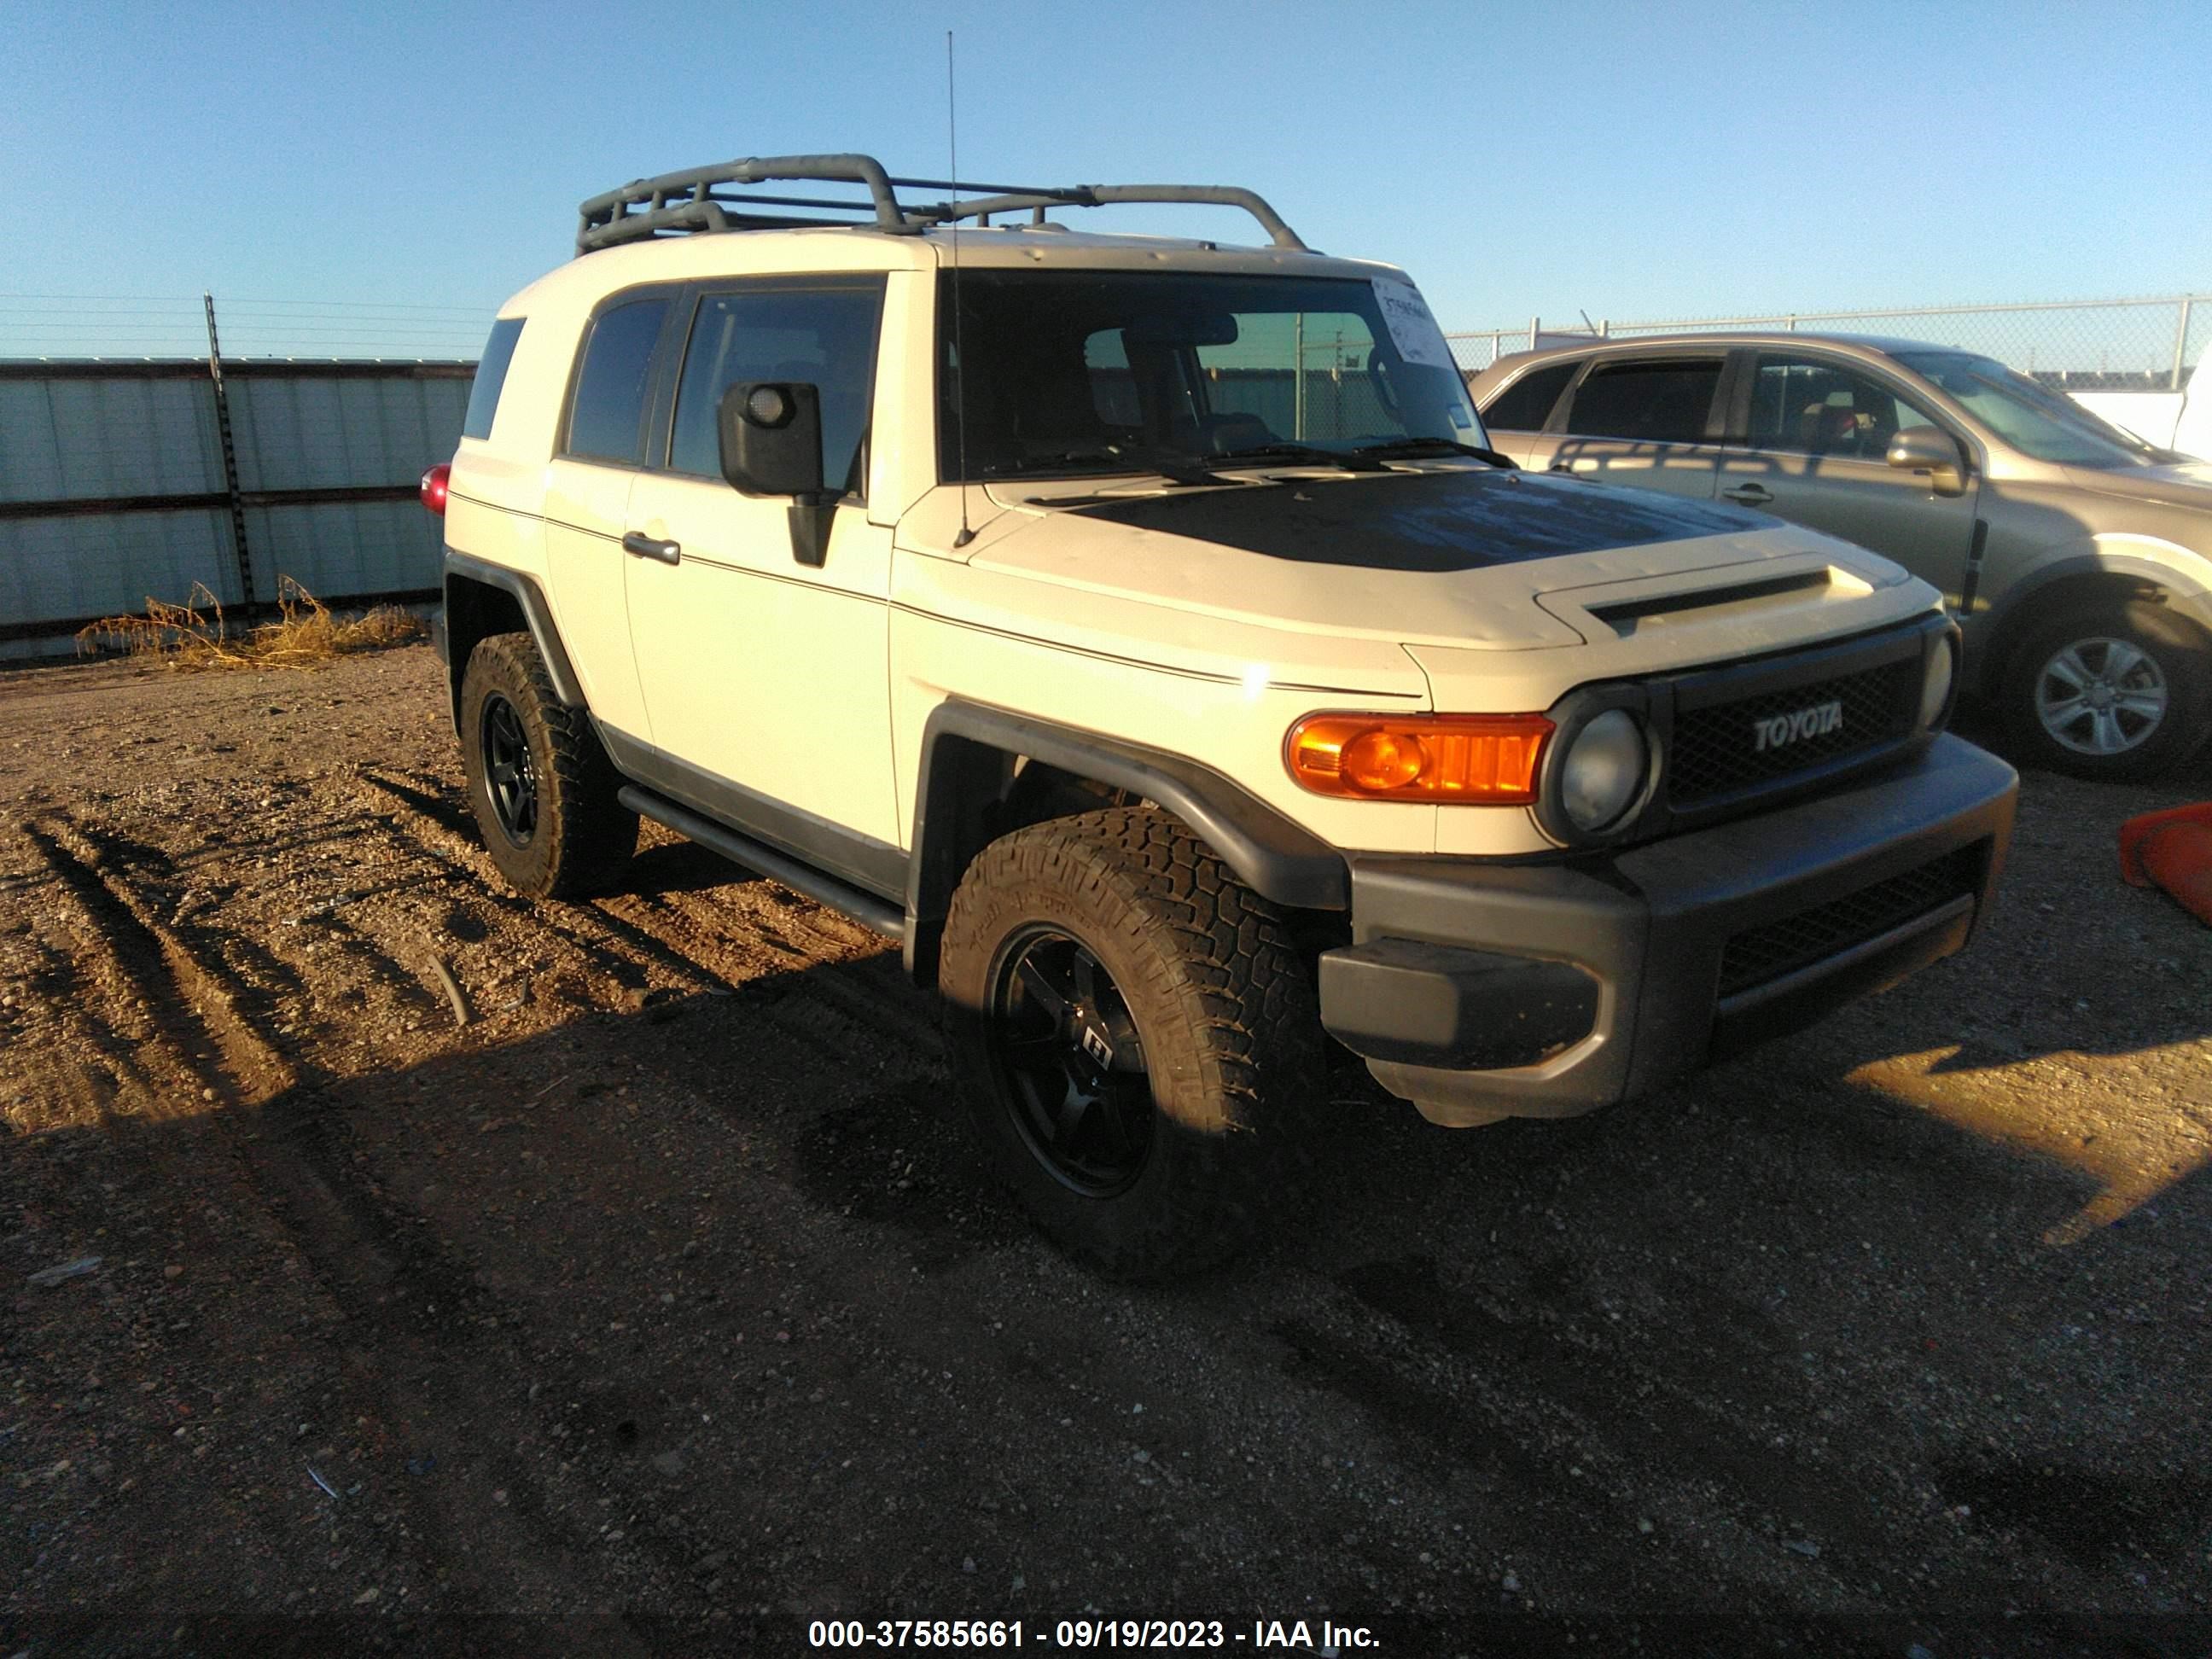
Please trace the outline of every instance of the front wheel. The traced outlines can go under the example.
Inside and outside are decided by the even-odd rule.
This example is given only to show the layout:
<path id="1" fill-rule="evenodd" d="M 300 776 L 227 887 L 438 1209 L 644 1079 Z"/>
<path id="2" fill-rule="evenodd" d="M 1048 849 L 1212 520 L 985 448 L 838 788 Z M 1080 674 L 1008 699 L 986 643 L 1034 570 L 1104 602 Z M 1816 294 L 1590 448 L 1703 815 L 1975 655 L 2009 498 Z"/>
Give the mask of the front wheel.
<path id="1" fill-rule="evenodd" d="M 1000 1170 L 1047 1236 L 1076 1258 L 1119 1277 L 1156 1278 L 1211 1265 L 1241 1246 L 1286 1179 L 1324 1068 L 1317 1012 L 1309 981 L 1281 916 L 1240 883 L 1184 825 L 1157 810 L 1130 808 L 1097 811 L 1030 826 L 988 846 L 966 873 L 950 905 L 940 959 L 951 1060 L 971 1113 Z"/>
<path id="2" fill-rule="evenodd" d="M 2004 684 L 2005 718 L 2025 761 L 2096 781 L 2133 781 L 2153 777 L 2185 757 L 2202 738 L 2208 678 L 2205 641 L 2193 628 L 2154 604 L 2136 602 L 2051 618 L 2033 629 L 2012 654 Z"/>

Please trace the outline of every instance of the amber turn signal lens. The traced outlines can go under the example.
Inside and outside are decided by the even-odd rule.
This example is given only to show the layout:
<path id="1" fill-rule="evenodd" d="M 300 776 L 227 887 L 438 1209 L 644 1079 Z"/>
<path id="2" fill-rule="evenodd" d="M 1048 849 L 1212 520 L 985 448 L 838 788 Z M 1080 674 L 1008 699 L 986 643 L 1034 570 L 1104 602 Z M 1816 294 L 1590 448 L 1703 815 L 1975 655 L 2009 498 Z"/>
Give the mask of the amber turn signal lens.
<path id="1" fill-rule="evenodd" d="M 1291 729 L 1285 745 L 1286 765 L 1294 781 L 1314 793 L 1332 796 L 1488 805 L 1528 805 L 1536 800 L 1536 777 L 1544 744 L 1555 728 L 1540 714 L 1395 716 L 1326 714 L 1310 716 Z"/>

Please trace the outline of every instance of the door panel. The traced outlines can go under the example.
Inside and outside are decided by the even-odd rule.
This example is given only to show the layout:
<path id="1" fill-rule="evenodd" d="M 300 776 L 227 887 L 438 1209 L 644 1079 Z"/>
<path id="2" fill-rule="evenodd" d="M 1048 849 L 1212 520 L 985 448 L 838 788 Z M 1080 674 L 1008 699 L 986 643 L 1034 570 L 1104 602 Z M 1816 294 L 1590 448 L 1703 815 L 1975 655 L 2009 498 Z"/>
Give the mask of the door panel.
<path id="1" fill-rule="evenodd" d="M 871 524 L 857 501 L 837 507 L 824 565 L 811 568 L 793 558 L 786 500 L 742 496 L 724 482 L 669 475 L 641 475 L 629 501 L 629 526 L 655 542 L 676 543 L 675 563 L 633 554 L 626 557 L 629 617 L 655 749 L 664 757 L 805 815 L 895 846 L 905 841 L 895 819 L 888 694 L 888 599 L 891 530 Z M 792 836 L 757 819 L 744 826 L 789 844 Z M 823 848 L 802 845 L 790 850 L 822 858 Z"/>
<path id="2" fill-rule="evenodd" d="M 1720 495 L 1881 552 L 1929 581 L 1954 603 L 1959 599 L 1972 544 L 1977 494 L 1973 479 L 1961 496 L 1936 495 L 1925 476 L 1891 468 L 1884 459 L 1890 439 L 1903 427 L 1941 424 L 1881 379 L 1851 364 L 1793 353 L 1760 353 L 1750 391 L 1746 447 L 1729 449 L 1720 468 Z"/>
<path id="3" fill-rule="evenodd" d="M 889 711 L 888 621 L 891 527 L 870 523 L 863 499 L 884 282 L 879 274 L 743 278 L 706 289 L 696 300 L 670 418 L 667 469 L 640 476 L 628 507 L 635 552 L 626 559 L 629 623 L 663 786 L 731 823 L 878 890 L 901 885 Z M 730 386 L 762 382 L 806 382 L 818 392 L 826 493 L 837 496 L 823 562 L 805 564 L 795 555 L 790 498 L 743 495 L 720 477 L 716 409 Z"/>
<path id="4" fill-rule="evenodd" d="M 1652 489 L 1699 499 L 1711 498 L 1722 451 L 1717 446 L 1641 442 L 1559 434 L 1547 440 L 1552 451 L 1540 463 L 1545 468 L 1628 487 Z M 1534 457 L 1524 465 L 1539 465 Z"/>
<path id="5" fill-rule="evenodd" d="M 650 726 L 633 654 L 626 600 L 626 560 L 621 548 L 635 471 L 556 459 L 548 466 L 544 530 L 550 600 L 564 646 L 577 672 L 589 707 L 597 720 L 644 743 L 651 741 Z"/>

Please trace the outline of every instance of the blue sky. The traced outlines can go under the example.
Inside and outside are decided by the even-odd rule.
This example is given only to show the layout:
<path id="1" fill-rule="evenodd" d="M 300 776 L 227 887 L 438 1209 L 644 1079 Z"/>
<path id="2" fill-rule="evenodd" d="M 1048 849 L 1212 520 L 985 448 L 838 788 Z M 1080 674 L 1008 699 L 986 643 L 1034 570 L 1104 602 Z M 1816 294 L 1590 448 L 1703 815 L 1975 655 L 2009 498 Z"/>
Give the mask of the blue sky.
<path id="1" fill-rule="evenodd" d="M 1449 329 L 1524 324 L 1529 315 L 1634 318 L 2212 289 L 2212 6 L 1463 6 L 757 5 L 151 5 L 11 0 L 0 17 L 0 171 L 14 222 L 0 246 L 0 353 L 95 349 L 70 330 L 108 331 L 118 350 L 154 349 L 198 313 L 177 304 L 211 288 L 246 329 L 327 341 L 453 338 L 466 355 L 502 297 L 568 254 L 580 198 L 639 175 L 740 155 L 863 149 L 898 171 L 940 177 L 946 164 L 944 29 L 957 31 L 963 173 L 997 183 L 1182 179 L 1254 185 L 1315 246 L 1407 266 Z M 1116 224 L 1246 239 L 1237 216 L 1176 209 L 1117 211 Z"/>

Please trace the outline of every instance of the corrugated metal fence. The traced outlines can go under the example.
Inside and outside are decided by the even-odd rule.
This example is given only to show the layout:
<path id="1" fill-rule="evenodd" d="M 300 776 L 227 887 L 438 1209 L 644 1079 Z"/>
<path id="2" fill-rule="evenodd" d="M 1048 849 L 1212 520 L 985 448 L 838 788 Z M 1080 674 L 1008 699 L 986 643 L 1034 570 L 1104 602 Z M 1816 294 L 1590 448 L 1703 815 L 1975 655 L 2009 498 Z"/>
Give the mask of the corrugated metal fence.
<path id="1" fill-rule="evenodd" d="M 182 602 L 198 583 L 227 607 L 249 612 L 273 600 L 284 576 L 333 605 L 429 599 L 436 593 L 442 551 L 435 522 L 416 499 L 421 471 L 453 454 L 474 372 L 473 362 L 222 361 L 222 386 L 236 471 L 225 465 L 222 414 L 208 359 L 0 362 L 0 645 L 61 641 L 88 621 L 143 609 L 149 597 Z"/>

